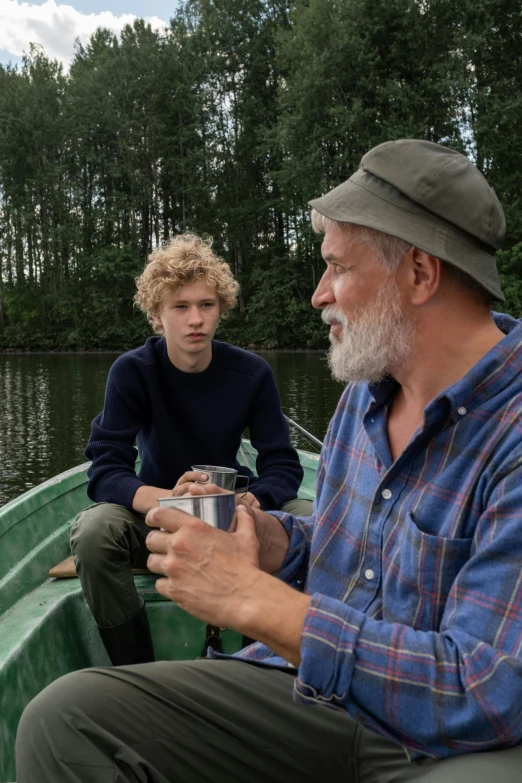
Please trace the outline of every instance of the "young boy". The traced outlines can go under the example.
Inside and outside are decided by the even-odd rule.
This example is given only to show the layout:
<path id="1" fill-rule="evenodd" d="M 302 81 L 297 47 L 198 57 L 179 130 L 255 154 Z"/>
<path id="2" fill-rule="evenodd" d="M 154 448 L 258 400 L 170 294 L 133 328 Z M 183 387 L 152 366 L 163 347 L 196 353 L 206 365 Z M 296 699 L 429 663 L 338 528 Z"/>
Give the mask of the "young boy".
<path id="1" fill-rule="evenodd" d="M 103 411 L 94 419 L 86 456 L 90 459 L 88 495 L 96 503 L 79 514 L 72 528 L 71 545 L 86 602 L 92 612 L 113 665 L 154 661 L 150 632 L 144 605 L 136 590 L 131 569 L 145 567 L 147 560 L 145 514 L 156 505 L 159 497 L 184 494 L 201 475 L 190 470 L 190 465 L 205 464 L 235 468 L 253 481 L 243 501 L 264 509 L 280 509 L 305 516 L 311 513 L 311 502 L 296 498 L 303 474 L 296 451 L 291 445 L 271 368 L 261 357 L 213 339 L 220 317 L 235 305 L 239 287 L 226 264 L 213 253 L 210 242 L 185 233 L 151 254 L 143 273 L 137 280 L 136 302 L 158 335 L 148 338 L 144 345 L 117 358 L 109 373 Z M 236 461 L 242 433 L 247 427 L 257 453 L 257 477 Z M 137 475 L 134 467 L 138 453 L 142 462 Z"/>

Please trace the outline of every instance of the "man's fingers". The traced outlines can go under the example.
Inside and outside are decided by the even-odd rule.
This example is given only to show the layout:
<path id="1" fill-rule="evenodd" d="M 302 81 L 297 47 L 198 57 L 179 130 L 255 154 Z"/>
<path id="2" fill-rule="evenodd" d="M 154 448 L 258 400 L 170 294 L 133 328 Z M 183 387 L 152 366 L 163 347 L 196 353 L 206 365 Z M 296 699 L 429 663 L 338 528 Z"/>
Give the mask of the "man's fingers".
<path id="1" fill-rule="evenodd" d="M 180 510 L 166 507 L 155 507 L 148 512 L 145 521 L 147 525 L 153 528 L 162 528 L 170 533 L 176 532 L 180 528 L 194 517 Z"/>
<path id="2" fill-rule="evenodd" d="M 149 554 L 147 561 L 147 567 L 151 572 L 159 574 L 162 576 L 166 576 L 164 569 L 165 563 L 165 559 L 164 555 L 156 554 Z"/>
<path id="3" fill-rule="evenodd" d="M 233 535 L 237 537 L 238 542 L 244 554 L 251 562 L 255 567 L 259 567 L 259 541 L 256 530 L 256 526 L 252 511 L 244 506 L 239 506 L 236 510 L 236 527 Z"/>
<path id="4" fill-rule="evenodd" d="M 168 578 L 160 578 L 156 580 L 155 585 L 157 592 L 163 595 L 171 600 L 173 600 L 171 596 L 171 590 L 169 590 L 170 584 Z"/>
<path id="5" fill-rule="evenodd" d="M 255 530 L 255 525 L 253 517 L 246 507 L 241 505 L 236 507 L 236 525 L 235 529 L 236 533 L 244 533 L 253 534 L 257 538 Z"/>
<path id="6" fill-rule="evenodd" d="M 253 508 L 260 508 L 260 504 L 256 497 L 250 492 L 236 494 L 236 504 L 239 505 L 249 506 Z"/>
<path id="7" fill-rule="evenodd" d="M 165 554 L 167 551 L 168 540 L 172 533 L 170 533 L 159 530 L 152 530 L 147 536 L 146 541 L 146 545 L 151 553 Z"/>

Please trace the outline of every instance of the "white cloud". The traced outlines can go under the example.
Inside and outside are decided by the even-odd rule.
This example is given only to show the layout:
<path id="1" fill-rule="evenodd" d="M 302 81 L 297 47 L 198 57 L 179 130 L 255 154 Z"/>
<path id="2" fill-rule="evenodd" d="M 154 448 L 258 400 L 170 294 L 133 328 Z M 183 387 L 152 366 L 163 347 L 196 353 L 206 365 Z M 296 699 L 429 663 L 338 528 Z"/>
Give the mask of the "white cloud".
<path id="1" fill-rule="evenodd" d="M 46 0 L 41 6 L 15 0 L 0 0 L 0 48 L 18 57 L 29 50 L 29 43 L 41 44 L 50 59 L 59 59 L 67 68 L 74 55 L 74 43 L 77 38 L 84 44 L 98 27 L 106 27 L 118 35 L 126 24 L 131 24 L 137 16 L 130 14 L 123 14 L 118 16 L 109 11 L 92 14 L 81 13 L 69 5 L 56 4 L 55 0 Z M 166 27 L 166 22 L 156 17 L 145 17 L 154 29 Z"/>

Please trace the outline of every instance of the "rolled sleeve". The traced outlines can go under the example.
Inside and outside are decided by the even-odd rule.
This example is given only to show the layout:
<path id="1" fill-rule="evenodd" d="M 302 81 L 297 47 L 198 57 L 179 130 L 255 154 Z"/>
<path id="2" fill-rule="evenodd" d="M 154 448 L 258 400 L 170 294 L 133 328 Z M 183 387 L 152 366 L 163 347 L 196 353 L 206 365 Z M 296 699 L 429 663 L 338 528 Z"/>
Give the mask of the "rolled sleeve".
<path id="1" fill-rule="evenodd" d="M 345 707 L 351 685 L 355 663 L 355 649 L 364 619 L 363 614 L 338 601 L 316 593 L 312 597 L 303 628 L 301 640 L 301 662 L 295 686 L 295 701 L 328 703 L 334 706 Z"/>

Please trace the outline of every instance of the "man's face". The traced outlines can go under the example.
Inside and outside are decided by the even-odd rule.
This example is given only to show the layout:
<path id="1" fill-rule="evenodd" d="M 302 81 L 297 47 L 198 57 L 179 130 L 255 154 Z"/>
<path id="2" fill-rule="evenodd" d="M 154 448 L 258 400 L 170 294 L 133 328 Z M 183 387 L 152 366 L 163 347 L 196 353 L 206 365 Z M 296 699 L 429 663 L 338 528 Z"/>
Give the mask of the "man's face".
<path id="1" fill-rule="evenodd" d="M 204 280 L 197 280 L 192 283 L 182 286 L 163 304 L 155 318 L 156 322 L 162 326 L 167 343 L 169 357 L 173 358 L 177 356 L 198 354 L 208 351 L 219 321 L 220 311 L 219 302 L 215 287 L 210 285 Z"/>
<path id="2" fill-rule="evenodd" d="M 322 245 L 322 254 L 327 266 L 312 299 L 313 306 L 322 310 L 322 319 L 330 325 L 330 343 L 329 362 L 334 378 L 343 381 L 358 381 L 377 382 L 388 374 L 394 374 L 410 358 L 413 333 L 412 323 L 403 312 L 400 290 L 396 275 L 388 271 L 380 262 L 374 248 L 358 239 L 357 235 L 333 225 L 327 229 Z"/>

